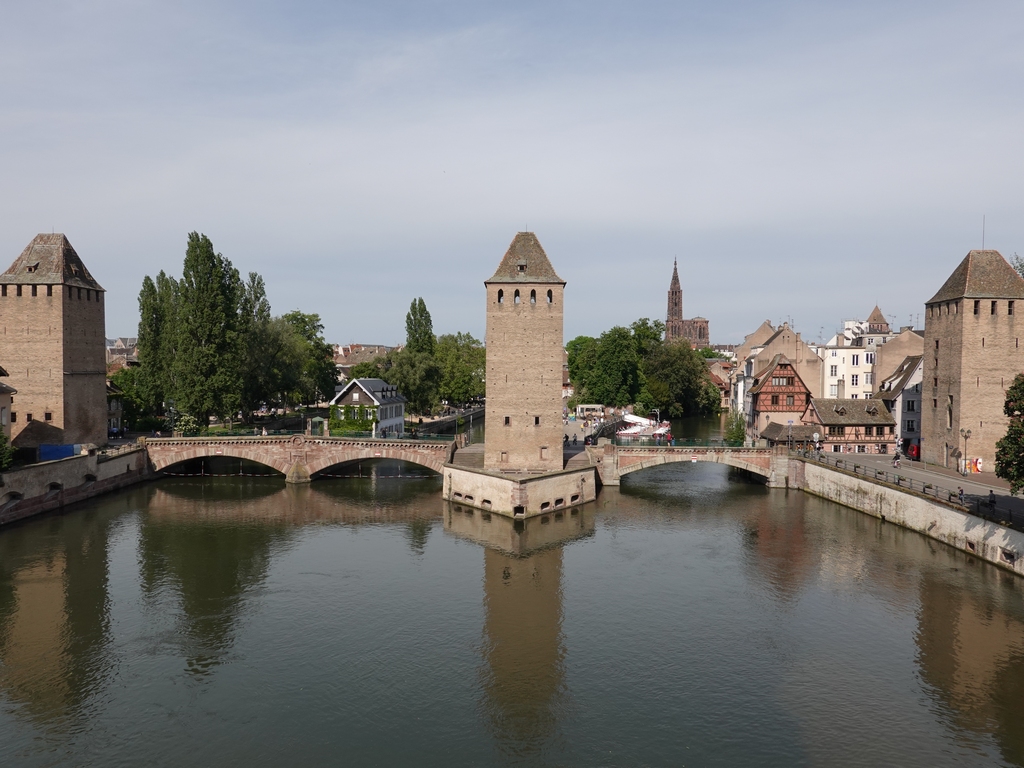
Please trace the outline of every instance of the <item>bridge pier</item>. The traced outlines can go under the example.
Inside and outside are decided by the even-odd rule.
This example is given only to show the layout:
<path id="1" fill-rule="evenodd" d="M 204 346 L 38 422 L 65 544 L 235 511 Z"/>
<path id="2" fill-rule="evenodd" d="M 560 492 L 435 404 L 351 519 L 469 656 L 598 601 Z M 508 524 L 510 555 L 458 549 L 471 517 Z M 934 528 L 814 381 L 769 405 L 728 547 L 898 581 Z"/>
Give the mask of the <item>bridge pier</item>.
<path id="1" fill-rule="evenodd" d="M 293 484 L 302 484 L 311 482 L 311 473 L 308 466 L 303 461 L 295 461 L 289 467 L 285 477 L 286 483 Z"/>

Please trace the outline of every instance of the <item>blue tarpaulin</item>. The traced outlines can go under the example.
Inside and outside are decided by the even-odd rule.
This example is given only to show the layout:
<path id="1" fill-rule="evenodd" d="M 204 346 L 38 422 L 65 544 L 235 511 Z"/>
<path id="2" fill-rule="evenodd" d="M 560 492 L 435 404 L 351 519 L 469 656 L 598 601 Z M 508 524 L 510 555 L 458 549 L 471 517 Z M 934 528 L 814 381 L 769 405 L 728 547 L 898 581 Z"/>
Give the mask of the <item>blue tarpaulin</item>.
<path id="1" fill-rule="evenodd" d="M 76 445 L 39 445 L 39 461 L 49 461 L 61 459 L 77 455 L 80 450 L 80 446 Z"/>

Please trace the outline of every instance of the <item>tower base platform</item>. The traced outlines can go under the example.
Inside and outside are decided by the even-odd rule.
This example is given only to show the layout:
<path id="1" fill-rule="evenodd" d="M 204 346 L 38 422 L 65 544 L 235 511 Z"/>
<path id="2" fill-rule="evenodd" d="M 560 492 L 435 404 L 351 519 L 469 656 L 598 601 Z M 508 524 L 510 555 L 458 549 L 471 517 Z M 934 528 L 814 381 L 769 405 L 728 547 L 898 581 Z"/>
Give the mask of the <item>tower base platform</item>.
<path id="1" fill-rule="evenodd" d="M 540 515 L 595 500 L 598 489 L 596 470 L 592 467 L 570 469 L 544 474 L 501 474 L 478 469 L 446 464 L 443 469 L 443 499 L 514 518 L 524 518 Z"/>

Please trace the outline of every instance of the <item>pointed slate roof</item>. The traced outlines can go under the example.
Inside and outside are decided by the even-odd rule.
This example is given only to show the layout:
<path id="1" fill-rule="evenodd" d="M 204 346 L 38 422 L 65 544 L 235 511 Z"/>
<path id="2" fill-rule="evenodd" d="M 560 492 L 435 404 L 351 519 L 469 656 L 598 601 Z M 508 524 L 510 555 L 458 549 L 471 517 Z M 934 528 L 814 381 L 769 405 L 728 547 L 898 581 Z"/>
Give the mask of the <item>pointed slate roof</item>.
<path id="1" fill-rule="evenodd" d="M 61 233 L 37 235 L 8 269 L 0 277 L 0 283 L 13 284 L 44 284 L 55 285 L 59 284 L 97 290 L 104 290 L 92 276 L 65 236 Z"/>
<path id="2" fill-rule="evenodd" d="M 994 250 L 971 250 L 935 295 L 926 304 L 962 298 L 1024 298 L 1024 280 L 999 252 Z"/>
<path id="3" fill-rule="evenodd" d="M 670 291 L 681 291 L 681 287 L 678 275 L 677 260 L 674 259 L 674 265 L 673 272 L 670 285 Z"/>
<path id="4" fill-rule="evenodd" d="M 520 232 L 516 235 L 493 276 L 484 283 L 556 283 L 564 286 L 565 282 L 555 272 L 545 252 L 535 234 L 531 232 Z"/>

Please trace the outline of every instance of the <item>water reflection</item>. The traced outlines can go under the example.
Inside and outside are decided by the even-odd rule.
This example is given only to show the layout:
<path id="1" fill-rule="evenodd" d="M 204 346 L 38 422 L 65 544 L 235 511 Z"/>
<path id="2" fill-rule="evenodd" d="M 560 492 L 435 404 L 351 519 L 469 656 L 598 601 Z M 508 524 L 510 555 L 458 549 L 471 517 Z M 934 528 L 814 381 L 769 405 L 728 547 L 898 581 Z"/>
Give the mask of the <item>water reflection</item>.
<path id="1" fill-rule="evenodd" d="M 73 517 L 51 519 L 47 525 L 16 526 L 0 537 L 0 687 L 29 717 L 43 725 L 79 715 L 82 705 L 101 687 L 110 673 L 110 665 L 102 661 L 110 643 L 110 629 L 108 585 L 108 548 L 113 526 L 112 515 L 92 511 Z"/>
<path id="2" fill-rule="evenodd" d="M 506 755 L 521 759 L 539 756 L 556 734 L 560 711 L 565 705 L 565 648 L 562 630 L 562 548 L 565 542 L 594 534 L 594 518 L 580 507 L 526 520 L 512 520 L 450 503 L 445 512 L 445 531 L 484 546 L 484 603 L 485 607 L 482 682 L 486 718 L 498 745 Z"/>

